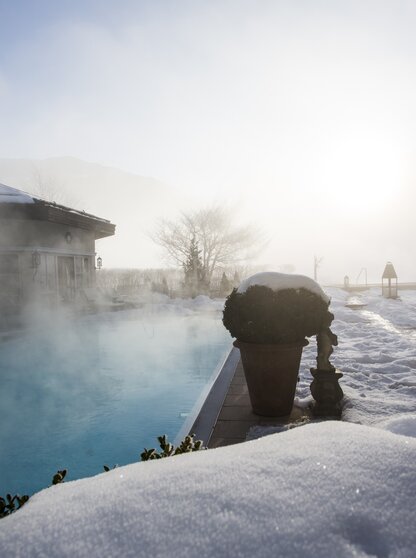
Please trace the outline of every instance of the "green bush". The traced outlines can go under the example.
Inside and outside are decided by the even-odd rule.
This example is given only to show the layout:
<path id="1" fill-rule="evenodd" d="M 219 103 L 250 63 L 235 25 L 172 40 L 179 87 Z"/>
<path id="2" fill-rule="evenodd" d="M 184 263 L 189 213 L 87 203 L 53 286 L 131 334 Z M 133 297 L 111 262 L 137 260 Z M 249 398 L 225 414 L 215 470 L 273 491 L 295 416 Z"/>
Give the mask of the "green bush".
<path id="1" fill-rule="evenodd" d="M 239 294 L 235 288 L 226 300 L 223 315 L 223 323 L 232 336 L 242 342 L 264 344 L 283 344 L 296 343 L 316 334 L 325 328 L 329 318 L 332 314 L 328 311 L 329 304 L 316 294 L 303 288 L 297 289 L 286 289 L 275 291 L 265 286 L 253 285 L 244 292 Z"/>
<path id="2" fill-rule="evenodd" d="M 11 494 L 7 494 L 6 498 L 0 497 L 0 518 L 3 518 L 9 515 L 15 511 L 19 509 L 28 501 L 29 497 L 28 495 L 21 496 L 17 494 L 12 496 Z"/>
<path id="3" fill-rule="evenodd" d="M 194 441 L 194 434 L 185 437 L 183 441 L 176 448 L 168 442 L 166 435 L 158 437 L 158 440 L 161 451 L 159 452 L 154 449 L 145 449 L 141 454 L 141 461 L 145 461 L 173 456 L 185 453 L 188 453 L 205 449 L 202 444 L 201 440 Z"/>
<path id="4" fill-rule="evenodd" d="M 0 497 L 0 518 L 3 518 L 18 510 L 28 501 L 30 497 L 26 495 L 21 496 L 17 494 L 12 496 L 11 494 L 7 494 L 6 498 Z M 60 470 L 53 476 L 51 484 L 54 485 L 62 483 L 67 473 L 66 469 Z"/>

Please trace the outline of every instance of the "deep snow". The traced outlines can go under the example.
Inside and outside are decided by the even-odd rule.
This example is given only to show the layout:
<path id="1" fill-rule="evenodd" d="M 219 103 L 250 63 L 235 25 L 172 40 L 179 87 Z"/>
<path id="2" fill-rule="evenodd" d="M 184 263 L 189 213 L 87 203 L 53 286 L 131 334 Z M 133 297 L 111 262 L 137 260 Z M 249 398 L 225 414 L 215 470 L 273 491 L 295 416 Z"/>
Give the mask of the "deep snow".
<path id="1" fill-rule="evenodd" d="M 400 300 L 383 300 L 376 289 L 362 294 L 363 310 L 354 310 L 344 307 L 350 295 L 338 289 L 327 290 L 335 317 L 332 328 L 340 340 L 330 360 L 344 373 L 341 383 L 346 395 L 342 422 L 331 421 L 309 424 L 243 444 L 152 462 L 134 464 L 91 478 L 56 486 L 35 495 L 22 510 L 0 521 L 0 555 L 64 557 L 174 556 L 187 557 L 289 557 L 340 558 L 352 556 L 414 558 L 416 545 L 416 521 L 414 510 L 416 491 L 416 291 L 402 291 Z M 309 388 L 311 377 L 308 370 L 315 364 L 316 346 L 312 343 L 304 350 L 301 379 L 298 390 L 298 403 L 306 405 L 310 401 Z"/>
<path id="2" fill-rule="evenodd" d="M 306 557 L 323 558 L 365 556 L 413 558 L 416 545 L 416 521 L 414 516 L 416 439 L 369 427 L 331 421 L 306 426 L 243 444 L 128 466 L 94 477 L 56 486 L 35 495 L 21 511 L 0 521 L 0 552 L 1 556 L 62 558 L 121 557 L 206 557 L 225 558 Z"/>

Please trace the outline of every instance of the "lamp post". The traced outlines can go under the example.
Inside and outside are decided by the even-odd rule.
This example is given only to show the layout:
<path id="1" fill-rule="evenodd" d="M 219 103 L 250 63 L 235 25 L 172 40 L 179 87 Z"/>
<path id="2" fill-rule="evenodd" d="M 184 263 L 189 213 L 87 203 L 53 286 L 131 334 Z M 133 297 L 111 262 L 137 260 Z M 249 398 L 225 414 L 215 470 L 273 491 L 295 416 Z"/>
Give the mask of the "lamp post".
<path id="1" fill-rule="evenodd" d="M 99 256 L 97 259 L 97 268 L 99 271 L 102 267 L 102 258 Z"/>
<path id="2" fill-rule="evenodd" d="M 382 276 L 382 296 L 395 299 L 398 297 L 398 292 L 397 275 L 393 265 L 391 262 L 387 262 Z M 392 285 L 392 279 L 396 281 Z M 385 284 L 385 280 L 387 281 Z"/>

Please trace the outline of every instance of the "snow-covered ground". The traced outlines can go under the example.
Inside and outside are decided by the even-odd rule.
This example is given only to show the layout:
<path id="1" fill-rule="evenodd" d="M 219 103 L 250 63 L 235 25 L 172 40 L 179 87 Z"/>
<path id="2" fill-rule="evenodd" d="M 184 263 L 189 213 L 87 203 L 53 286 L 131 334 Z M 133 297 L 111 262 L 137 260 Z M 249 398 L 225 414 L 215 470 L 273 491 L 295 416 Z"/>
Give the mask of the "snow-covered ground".
<path id="1" fill-rule="evenodd" d="M 416 521 L 414 516 L 416 439 L 369 427 L 331 421 L 299 428 L 243 444 L 151 462 L 133 464 L 95 477 L 56 486 L 35 495 L 21 511 L 0 521 L 0 556 L 62 558 L 123 557 L 238 558 L 312 557 L 316 558 L 379 557 L 413 558 L 416 545 Z"/>
<path id="2" fill-rule="evenodd" d="M 383 557 L 414 558 L 416 546 L 416 519 L 414 514 L 416 490 L 416 292 L 402 291 L 400 300 L 383 300 L 377 291 L 368 291 L 359 297 L 367 304 L 361 311 L 345 308 L 348 295 L 339 289 L 326 290 L 332 299 L 331 308 L 336 317 L 332 329 L 340 338 L 331 360 L 344 374 L 341 383 L 346 396 L 342 422 L 332 421 L 309 424 L 243 444 L 151 462 L 134 464 L 91 478 L 56 486 L 38 493 L 17 513 L 0 521 L 0 556 L 95 557 L 255 557 Z M 312 343 L 304 352 L 298 402 L 307 404 L 311 378 L 307 369 L 314 365 L 316 346 Z"/>
<path id="3" fill-rule="evenodd" d="M 416 412 L 416 291 L 401 291 L 399 300 L 381 298 L 378 288 L 351 295 L 340 289 L 325 289 L 331 297 L 330 308 L 336 317 L 331 328 L 338 336 L 338 347 L 334 347 L 334 352 L 330 360 L 345 376 L 340 380 L 345 396 L 342 420 L 377 426 L 392 417 L 406 416 Z M 310 367 L 315 365 L 316 344 L 311 340 L 310 346 L 305 349 L 302 364 L 302 373 L 298 393 L 300 403 L 307 403 L 310 398 L 309 388 L 311 377 L 308 371 Z M 344 306 L 350 299 L 366 304 L 362 309 L 354 310 Z"/>

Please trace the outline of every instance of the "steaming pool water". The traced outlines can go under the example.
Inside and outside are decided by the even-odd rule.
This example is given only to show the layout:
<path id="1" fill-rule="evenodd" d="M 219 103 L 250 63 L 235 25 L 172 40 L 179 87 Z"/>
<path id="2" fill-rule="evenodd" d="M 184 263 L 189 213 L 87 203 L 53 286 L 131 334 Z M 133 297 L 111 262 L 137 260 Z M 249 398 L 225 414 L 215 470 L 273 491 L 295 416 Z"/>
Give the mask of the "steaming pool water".
<path id="1" fill-rule="evenodd" d="M 103 465 L 122 465 L 139 460 L 144 447 L 155 447 L 157 435 L 166 434 L 172 442 L 187 425 L 191 426 L 197 403 L 207 392 L 231 346 L 231 338 L 223 326 L 218 311 L 178 314 L 172 310 L 158 311 L 148 309 L 90 316 L 74 321 L 47 322 L 18 338 L 0 343 L 0 405 L 1 409 L 0 444 L 0 496 L 6 492 L 30 494 L 48 486 L 54 473 L 59 469 L 68 468 L 68 481 L 103 472 Z"/>

